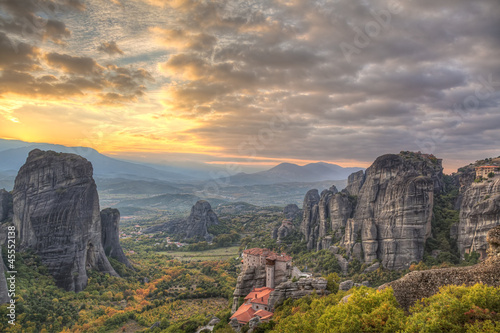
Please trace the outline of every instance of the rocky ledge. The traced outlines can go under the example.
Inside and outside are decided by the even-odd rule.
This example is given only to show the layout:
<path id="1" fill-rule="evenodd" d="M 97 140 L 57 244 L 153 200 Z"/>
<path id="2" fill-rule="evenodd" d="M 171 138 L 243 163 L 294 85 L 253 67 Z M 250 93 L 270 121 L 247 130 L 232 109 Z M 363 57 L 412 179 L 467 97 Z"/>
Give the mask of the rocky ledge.
<path id="1" fill-rule="evenodd" d="M 462 285 L 471 286 L 477 283 L 482 283 L 491 286 L 500 287 L 500 226 L 489 231 L 487 237 L 489 243 L 488 258 L 484 261 L 476 265 L 468 267 L 459 267 L 411 272 L 400 279 L 380 286 L 379 289 L 383 289 L 387 287 L 393 288 L 395 297 L 401 306 L 407 310 L 416 302 L 422 298 L 429 297 L 437 293 L 440 287 L 447 285 Z"/>

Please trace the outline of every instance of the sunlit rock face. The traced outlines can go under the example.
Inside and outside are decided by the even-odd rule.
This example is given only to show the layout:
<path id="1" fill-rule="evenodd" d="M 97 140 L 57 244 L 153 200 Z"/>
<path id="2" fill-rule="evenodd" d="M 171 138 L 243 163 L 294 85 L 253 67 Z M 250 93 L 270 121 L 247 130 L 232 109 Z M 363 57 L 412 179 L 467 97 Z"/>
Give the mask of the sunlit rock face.
<path id="1" fill-rule="evenodd" d="M 356 259 L 370 264 L 373 260 L 380 260 L 384 267 L 391 269 L 399 269 L 407 267 L 413 262 L 422 260 L 425 242 L 430 235 L 434 193 L 442 190 L 442 165 L 440 160 L 434 157 L 415 153 L 403 154 L 391 154 L 380 156 L 363 174 L 362 170 L 349 176 L 347 188 L 338 193 L 324 190 L 320 197 L 317 190 L 309 191 L 304 201 L 301 229 L 309 249 L 321 249 L 332 243 L 337 242 L 347 250 L 347 254 L 350 259 Z"/>
<path id="2" fill-rule="evenodd" d="M 13 192 L 14 222 L 19 239 L 19 249 L 33 249 L 55 279 L 57 286 L 70 291 L 81 291 L 87 284 L 87 269 L 94 269 L 117 276 L 105 255 L 101 242 L 101 224 L 99 202 L 96 185 L 92 176 L 93 170 L 91 163 L 79 155 L 43 151 L 36 149 L 30 152 L 26 162 L 21 168 L 16 178 Z"/>

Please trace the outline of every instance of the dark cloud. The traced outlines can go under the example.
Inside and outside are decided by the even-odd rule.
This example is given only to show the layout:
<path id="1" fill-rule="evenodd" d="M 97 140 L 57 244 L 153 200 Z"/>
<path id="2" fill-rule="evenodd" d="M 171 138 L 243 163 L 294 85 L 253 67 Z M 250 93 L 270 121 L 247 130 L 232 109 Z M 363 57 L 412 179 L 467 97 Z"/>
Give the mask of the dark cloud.
<path id="1" fill-rule="evenodd" d="M 490 74 L 500 80 L 500 38 L 500 7 L 495 0 L 477 2 L 463 1 L 439 1 L 399 2 L 399 6 L 393 6 L 391 1 L 352 1 L 346 2 L 297 0 L 291 2 L 271 1 L 250 3 L 229 1 L 206 3 L 192 1 L 162 2 L 164 6 L 175 7 L 179 14 L 175 29 L 157 28 L 163 43 L 174 45 L 176 50 L 162 66 L 167 74 L 182 81 L 167 89 L 168 101 L 181 116 L 198 117 L 205 125 L 193 131 L 203 144 L 235 150 L 229 146 L 245 141 L 245 134 L 257 137 L 273 116 L 271 111 L 285 108 L 288 118 L 293 119 L 279 135 L 259 148 L 259 156 L 313 159 L 355 158 L 370 161 L 384 150 L 392 152 L 404 149 L 429 150 L 438 154 L 454 146 L 454 137 L 471 135 L 481 137 L 494 136 L 488 126 L 481 126 L 481 122 L 498 112 L 500 84 L 491 91 L 478 82 L 478 77 Z M 203 47 L 203 52 L 189 47 L 201 33 L 216 38 Z M 467 101 L 473 109 L 467 119 L 455 110 L 457 104 L 463 108 Z M 477 89 L 482 91 L 482 98 L 475 97 Z M 347 55 L 342 46 L 349 45 Z M 496 118 L 491 118 L 491 124 L 497 124 Z M 456 125 L 469 123 L 477 126 Z M 440 130 L 440 136 L 431 134 Z"/>
<path id="2" fill-rule="evenodd" d="M 98 50 L 106 53 L 110 55 L 113 55 L 118 54 L 123 55 L 124 53 L 118 46 L 115 41 L 110 41 L 112 42 L 104 42 L 99 46 Z"/>
<path id="3" fill-rule="evenodd" d="M 46 60 L 49 65 L 55 68 L 61 69 L 67 73 L 87 75 L 94 74 L 98 74 L 102 72 L 103 68 L 93 59 L 89 57 L 75 57 L 70 55 L 57 53 L 49 53 L 45 55 Z"/>

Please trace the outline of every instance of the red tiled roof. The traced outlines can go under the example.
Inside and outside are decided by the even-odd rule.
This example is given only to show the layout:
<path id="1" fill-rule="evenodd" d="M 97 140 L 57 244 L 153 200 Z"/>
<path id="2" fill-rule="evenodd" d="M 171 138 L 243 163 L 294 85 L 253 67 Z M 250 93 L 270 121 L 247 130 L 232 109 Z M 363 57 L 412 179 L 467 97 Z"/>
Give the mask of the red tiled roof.
<path id="1" fill-rule="evenodd" d="M 242 304 L 238 309 L 230 318 L 231 319 L 235 318 L 241 323 L 245 324 L 249 322 L 254 316 L 255 312 L 256 311 L 252 309 L 252 305 L 250 304 Z"/>
<path id="2" fill-rule="evenodd" d="M 292 259 L 293 258 L 285 254 L 280 255 L 268 249 L 256 248 L 251 248 L 253 249 L 248 249 L 243 251 L 244 254 L 258 256 L 265 256 L 265 258 L 270 260 L 285 261 L 283 262 L 291 261 Z"/>
<path id="3" fill-rule="evenodd" d="M 270 294 L 274 289 L 266 287 L 261 287 L 263 288 L 254 288 L 245 298 L 246 301 L 250 301 L 250 303 L 263 304 L 267 305 Z"/>
<path id="4" fill-rule="evenodd" d="M 259 316 L 261 319 L 262 320 L 268 319 L 273 316 L 273 313 L 265 310 L 259 310 L 254 313 L 254 316 Z"/>

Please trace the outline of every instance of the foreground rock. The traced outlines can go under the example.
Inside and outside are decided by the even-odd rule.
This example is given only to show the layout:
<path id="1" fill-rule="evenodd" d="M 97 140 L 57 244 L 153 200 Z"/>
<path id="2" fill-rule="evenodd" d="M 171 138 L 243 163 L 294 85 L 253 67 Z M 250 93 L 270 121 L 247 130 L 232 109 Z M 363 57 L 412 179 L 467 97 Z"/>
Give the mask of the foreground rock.
<path id="1" fill-rule="evenodd" d="M 447 285 L 462 285 L 471 286 L 477 283 L 482 283 L 487 285 L 496 287 L 500 286 L 500 227 L 496 227 L 488 232 L 488 240 L 490 245 L 489 252 L 489 257 L 484 261 L 476 265 L 468 267 L 459 267 L 411 272 L 400 279 L 380 286 L 379 289 L 383 289 L 387 287 L 393 288 L 395 297 L 401 306 L 408 310 L 414 303 L 423 298 L 432 296 L 438 292 L 440 287 Z"/>
<path id="2" fill-rule="evenodd" d="M 274 308 L 288 298 L 297 299 L 301 298 L 305 296 L 310 295 L 314 292 L 320 295 L 326 295 L 330 293 L 326 290 L 327 282 L 324 278 L 304 278 L 297 281 L 298 282 L 293 282 L 290 280 L 282 283 L 277 286 L 274 291 L 271 292 L 268 305 L 274 310 Z"/>
<path id="3" fill-rule="evenodd" d="M 101 239 L 104 250 L 106 255 L 113 258 L 126 265 L 127 267 L 132 268 L 132 266 L 126 257 L 123 251 L 119 242 L 119 230 L 120 212 L 116 209 L 110 208 L 106 208 L 100 212 L 101 224 Z"/>
<path id="4" fill-rule="evenodd" d="M 105 255 L 101 242 L 101 225 L 98 196 L 95 183 L 92 176 L 93 170 L 91 163 L 78 155 L 36 150 L 30 152 L 26 162 L 21 168 L 16 178 L 13 192 L 14 222 L 18 234 L 20 250 L 31 249 L 35 251 L 54 278 L 57 285 L 69 291 L 81 291 L 87 284 L 87 269 L 94 269 L 117 276 Z"/>
<path id="5" fill-rule="evenodd" d="M 359 171 L 349 176 L 347 188 L 339 193 L 334 189 L 325 190 L 319 195 L 317 190 L 308 191 L 304 200 L 301 230 L 307 243 L 308 249 L 324 249 L 338 242 L 346 249 L 350 260 L 357 259 L 365 263 L 371 263 L 376 259 L 380 261 L 384 267 L 391 269 L 400 269 L 408 267 L 412 262 L 422 261 L 425 242 L 430 235 L 434 193 L 441 191 L 443 186 L 441 161 L 433 156 L 402 151 L 400 155 L 390 154 L 379 157 L 365 172 Z"/>

